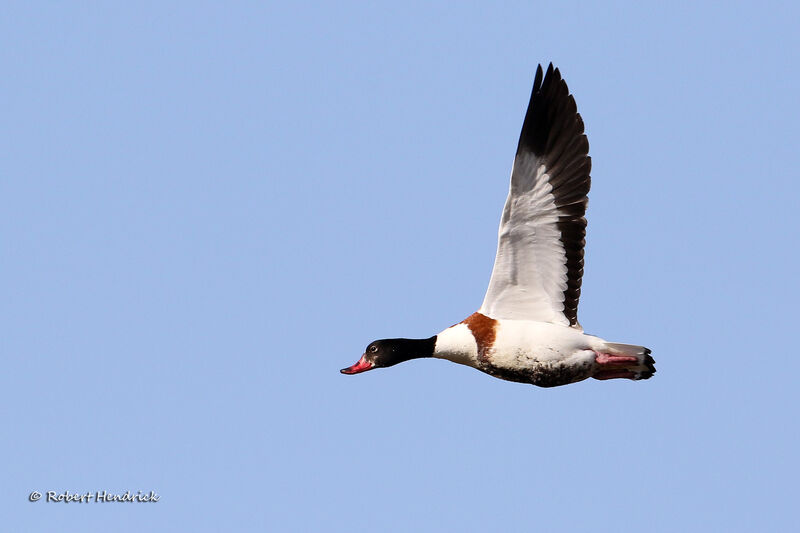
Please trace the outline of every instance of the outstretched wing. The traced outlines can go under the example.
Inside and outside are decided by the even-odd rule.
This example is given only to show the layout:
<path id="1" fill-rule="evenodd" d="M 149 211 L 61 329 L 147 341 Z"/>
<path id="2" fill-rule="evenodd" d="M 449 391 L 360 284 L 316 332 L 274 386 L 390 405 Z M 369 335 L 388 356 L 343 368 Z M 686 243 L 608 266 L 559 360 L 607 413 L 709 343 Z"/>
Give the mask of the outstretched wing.
<path id="1" fill-rule="evenodd" d="M 480 312 L 492 318 L 533 320 L 567 325 L 578 328 L 577 312 L 583 269 L 586 220 L 584 216 L 588 200 L 591 162 L 583 122 L 577 111 L 576 104 L 558 70 L 550 64 L 543 78 L 542 66 L 538 67 L 512 170 L 510 189 L 500 222 L 497 253 L 489 286 Z"/>

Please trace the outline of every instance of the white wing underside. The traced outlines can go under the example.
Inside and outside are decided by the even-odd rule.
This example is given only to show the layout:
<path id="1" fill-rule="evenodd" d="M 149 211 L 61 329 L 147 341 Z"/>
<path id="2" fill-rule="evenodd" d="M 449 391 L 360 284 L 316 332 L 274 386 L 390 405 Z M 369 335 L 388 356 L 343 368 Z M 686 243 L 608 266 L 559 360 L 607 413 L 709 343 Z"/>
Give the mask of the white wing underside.
<path id="1" fill-rule="evenodd" d="M 560 238 L 561 234 L 558 227 L 559 215 L 546 167 L 541 159 L 531 153 L 519 153 L 514 161 L 510 190 L 503 212 L 499 229 L 497 253 L 488 289 L 479 312 L 494 319 L 530 320 L 570 326 L 570 322 L 564 314 L 564 292 L 567 287 L 568 274 L 565 251 Z M 581 329 L 577 323 L 572 326 Z"/>

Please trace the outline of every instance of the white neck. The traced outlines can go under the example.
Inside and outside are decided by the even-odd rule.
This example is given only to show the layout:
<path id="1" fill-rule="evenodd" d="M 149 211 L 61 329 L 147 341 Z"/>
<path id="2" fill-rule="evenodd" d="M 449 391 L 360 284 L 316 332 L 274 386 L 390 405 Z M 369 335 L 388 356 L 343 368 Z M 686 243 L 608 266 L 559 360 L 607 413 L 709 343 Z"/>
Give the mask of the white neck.
<path id="1" fill-rule="evenodd" d="M 468 366 L 477 367 L 478 359 L 478 353 L 477 344 L 474 337 L 466 324 L 460 323 L 445 330 L 438 334 L 436 342 L 433 357 L 446 359 L 456 363 L 463 364 Z"/>

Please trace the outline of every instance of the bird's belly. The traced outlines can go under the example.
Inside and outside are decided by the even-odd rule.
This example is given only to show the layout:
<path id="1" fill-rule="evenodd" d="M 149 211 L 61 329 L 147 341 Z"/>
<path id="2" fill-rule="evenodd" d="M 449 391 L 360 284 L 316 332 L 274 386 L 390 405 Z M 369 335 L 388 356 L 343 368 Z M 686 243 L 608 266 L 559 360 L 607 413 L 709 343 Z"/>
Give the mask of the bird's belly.
<path id="1" fill-rule="evenodd" d="M 594 370 L 594 352 L 586 350 L 574 354 L 565 358 L 555 359 L 540 359 L 524 357 L 494 359 L 490 358 L 481 362 L 478 368 L 484 372 L 494 377 L 509 381 L 531 384 L 542 387 L 553 387 L 581 381 L 590 377 Z"/>

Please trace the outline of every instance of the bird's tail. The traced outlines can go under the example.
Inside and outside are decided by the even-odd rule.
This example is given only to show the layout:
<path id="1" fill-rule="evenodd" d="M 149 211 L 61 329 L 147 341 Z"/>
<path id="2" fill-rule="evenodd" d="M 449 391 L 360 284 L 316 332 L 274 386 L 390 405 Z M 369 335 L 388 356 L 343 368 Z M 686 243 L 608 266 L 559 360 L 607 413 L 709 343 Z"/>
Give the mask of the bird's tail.
<path id="1" fill-rule="evenodd" d="M 649 379 L 656 372 L 654 360 L 651 355 L 651 350 L 642 346 L 617 343 L 606 343 L 605 353 L 598 354 L 596 360 L 598 364 L 593 377 L 599 379 L 625 378 L 634 380 Z"/>

